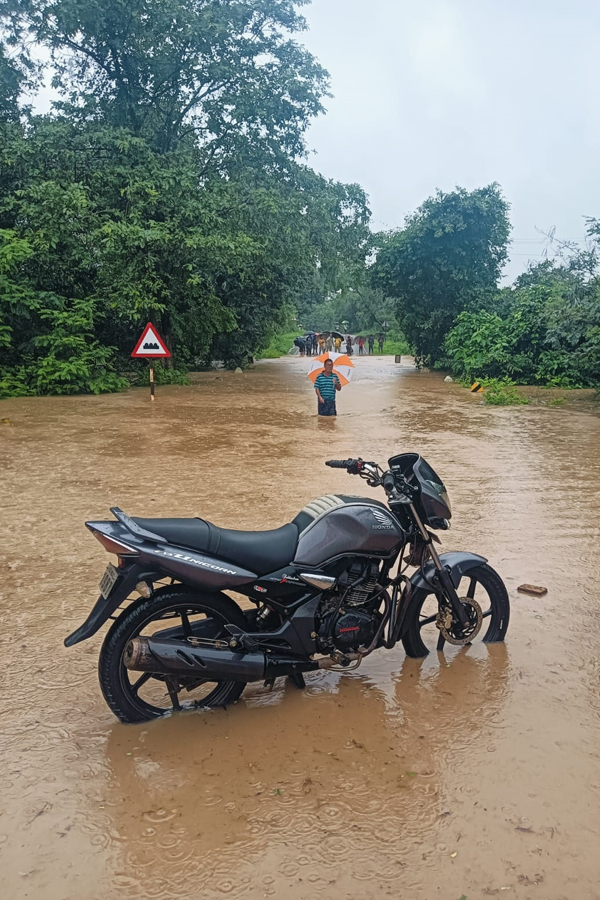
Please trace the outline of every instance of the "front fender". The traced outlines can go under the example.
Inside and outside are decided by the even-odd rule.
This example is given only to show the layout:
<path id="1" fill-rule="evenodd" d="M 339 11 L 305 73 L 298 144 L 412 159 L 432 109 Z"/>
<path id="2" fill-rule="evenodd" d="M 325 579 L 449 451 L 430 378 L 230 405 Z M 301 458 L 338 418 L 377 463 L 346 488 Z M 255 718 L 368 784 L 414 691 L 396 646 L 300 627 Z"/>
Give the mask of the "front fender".
<path id="1" fill-rule="evenodd" d="M 414 605 L 420 605 L 426 595 L 433 593 L 433 589 L 430 583 L 436 571 L 434 563 L 430 562 L 424 566 L 424 572 L 420 570 L 414 574 L 410 580 L 411 588 L 409 602 L 401 612 L 395 634 L 395 640 L 402 638 L 407 624 L 410 620 L 410 612 Z M 443 566 L 449 568 L 454 586 L 458 587 L 462 576 L 470 570 L 487 562 L 486 558 L 478 555 L 466 552 L 451 552 L 440 555 L 440 560 Z"/>
<path id="2" fill-rule="evenodd" d="M 457 587 L 462 577 L 471 569 L 486 563 L 487 559 L 481 556 L 467 552 L 461 552 L 457 551 L 443 554 L 439 558 L 442 565 L 450 569 L 451 576 L 455 587 Z M 431 561 L 424 566 L 424 575 L 420 570 L 412 576 L 410 580 L 414 594 L 415 590 L 425 590 L 427 594 L 433 592 L 429 583 L 436 571 L 435 565 Z"/>

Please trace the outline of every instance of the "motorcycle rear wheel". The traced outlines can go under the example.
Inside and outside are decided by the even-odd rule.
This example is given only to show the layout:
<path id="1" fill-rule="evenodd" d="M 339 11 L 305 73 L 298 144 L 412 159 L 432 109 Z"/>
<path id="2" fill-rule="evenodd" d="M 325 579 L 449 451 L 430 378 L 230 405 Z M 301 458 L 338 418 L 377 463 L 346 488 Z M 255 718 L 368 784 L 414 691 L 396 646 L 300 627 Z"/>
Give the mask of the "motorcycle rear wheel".
<path id="1" fill-rule="evenodd" d="M 188 634 L 196 623 L 201 622 L 209 629 L 211 638 L 215 639 L 225 634 L 225 625 L 233 624 L 246 630 L 248 623 L 242 611 L 232 599 L 225 595 L 203 595 L 190 592 L 179 586 L 158 589 L 150 599 L 138 601 L 128 607 L 116 620 L 105 638 L 99 658 L 99 679 L 102 692 L 108 705 L 121 722 L 129 724 L 151 720 L 180 709 L 223 707 L 236 701 L 245 688 L 244 682 L 228 681 L 208 682 L 194 678 L 180 679 L 181 690 L 174 690 L 161 675 L 127 670 L 123 661 L 125 648 L 132 639 L 141 635 L 148 636 L 166 628 L 180 630 L 182 639 Z M 170 637 L 179 637 L 178 633 L 172 633 Z"/>
<path id="2" fill-rule="evenodd" d="M 466 597 L 476 600 L 481 608 L 483 618 L 482 626 L 475 640 L 491 643 L 503 641 L 508 627 L 510 614 L 510 602 L 505 585 L 498 573 L 486 563 L 467 571 L 457 588 L 458 597 Z M 445 641 L 435 624 L 438 609 L 437 599 L 433 593 L 424 595 L 419 592 L 412 600 L 406 614 L 405 628 L 402 640 L 407 656 L 414 658 L 424 658 L 434 649 L 442 651 Z"/>

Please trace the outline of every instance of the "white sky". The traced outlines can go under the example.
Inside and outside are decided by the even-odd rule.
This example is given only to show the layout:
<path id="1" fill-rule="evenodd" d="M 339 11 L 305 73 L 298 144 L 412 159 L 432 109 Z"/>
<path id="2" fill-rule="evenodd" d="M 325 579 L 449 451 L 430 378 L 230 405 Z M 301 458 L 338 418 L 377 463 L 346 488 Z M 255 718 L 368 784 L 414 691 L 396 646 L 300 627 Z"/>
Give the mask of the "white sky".
<path id="1" fill-rule="evenodd" d="M 376 0 L 315 0 L 304 12 L 311 29 L 301 38 L 331 74 L 334 98 L 327 101 L 328 112 L 309 129 L 310 163 L 329 178 L 360 183 L 370 196 L 375 229 L 402 225 L 404 217 L 438 188 L 448 191 L 458 184 L 470 189 L 498 180 L 512 206 L 513 242 L 507 274 L 513 277 L 526 266 L 529 257 L 540 258 L 544 240 L 534 229 L 555 226 L 558 238 L 583 241 L 585 233 L 584 215 L 600 216 L 600 106 L 596 100 L 600 81 L 600 2 L 594 0 Z"/>
<path id="2" fill-rule="evenodd" d="M 512 208 L 513 244 L 506 274 L 512 278 L 526 267 L 529 258 L 541 259 L 545 241 L 534 229 L 556 227 L 557 238 L 583 242 L 585 235 L 584 215 L 600 216 L 600 104 L 596 101 L 600 79 L 600 2 L 596 0 L 315 0 L 303 10 L 310 29 L 299 37 L 331 74 L 333 98 L 326 101 L 328 112 L 311 126 L 308 136 L 311 164 L 329 178 L 361 184 L 370 196 L 374 230 L 397 226 L 437 188 L 451 190 L 457 185 L 470 189 L 498 180 Z M 52 92 L 45 89 L 34 104 L 40 111 L 48 109 Z"/>

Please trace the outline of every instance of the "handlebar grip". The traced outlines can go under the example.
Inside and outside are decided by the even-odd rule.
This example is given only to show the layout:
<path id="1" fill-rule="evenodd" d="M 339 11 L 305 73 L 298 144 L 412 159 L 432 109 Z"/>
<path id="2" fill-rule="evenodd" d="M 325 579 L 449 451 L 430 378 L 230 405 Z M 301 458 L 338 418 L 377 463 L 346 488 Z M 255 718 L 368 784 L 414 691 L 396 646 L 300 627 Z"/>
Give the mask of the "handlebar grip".
<path id="1" fill-rule="evenodd" d="M 387 493 L 395 489 L 396 485 L 396 481 L 394 476 L 391 472 L 387 472 L 384 476 L 382 480 L 382 484 Z"/>
<path id="2" fill-rule="evenodd" d="M 355 460 L 350 459 L 346 460 L 332 460 L 326 461 L 325 465 L 329 467 L 334 468 L 347 469 L 351 464 L 355 462 Z"/>

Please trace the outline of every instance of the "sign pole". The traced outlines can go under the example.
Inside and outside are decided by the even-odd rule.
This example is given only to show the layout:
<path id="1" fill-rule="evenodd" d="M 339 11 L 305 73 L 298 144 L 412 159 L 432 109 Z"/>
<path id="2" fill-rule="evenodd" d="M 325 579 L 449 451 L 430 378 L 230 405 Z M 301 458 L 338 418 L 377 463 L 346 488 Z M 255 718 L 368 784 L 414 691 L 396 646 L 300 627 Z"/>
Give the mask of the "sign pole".
<path id="1" fill-rule="evenodd" d="M 146 326 L 131 355 L 134 358 L 147 358 L 149 363 L 150 398 L 153 403 L 155 400 L 155 382 L 154 359 L 166 359 L 171 357 L 171 353 L 157 331 L 153 324 L 149 322 Z"/>

